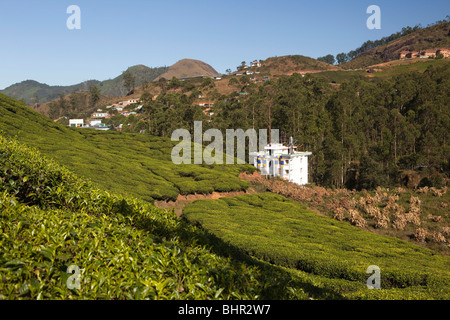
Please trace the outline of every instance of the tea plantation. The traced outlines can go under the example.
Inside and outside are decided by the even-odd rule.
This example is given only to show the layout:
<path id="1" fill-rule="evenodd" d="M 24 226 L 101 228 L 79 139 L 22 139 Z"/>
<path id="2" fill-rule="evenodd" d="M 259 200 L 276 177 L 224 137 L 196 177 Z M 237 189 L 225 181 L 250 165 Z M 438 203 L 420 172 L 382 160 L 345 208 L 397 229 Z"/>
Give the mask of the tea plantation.
<path id="1" fill-rule="evenodd" d="M 124 134 L 117 132 L 101 132 L 91 129 L 75 129 L 62 126 L 35 112 L 23 104 L 0 93 L 0 134 L 5 136 L 14 137 L 19 141 L 29 146 L 35 147 L 45 155 L 52 158 L 82 177 L 88 178 L 104 189 L 121 193 L 138 196 L 147 201 L 160 200 L 175 200 L 179 194 L 186 194 L 236 191 L 247 190 L 249 183 L 238 178 L 240 171 L 254 172 L 254 167 L 247 165 L 174 165 L 171 160 L 171 149 L 179 142 L 172 142 L 170 139 L 138 134 Z"/>
<path id="2" fill-rule="evenodd" d="M 280 269 L 253 265 L 215 254 L 206 244 L 209 237 L 201 231 L 176 217 L 174 213 L 163 211 L 144 201 L 120 196 L 100 190 L 53 161 L 44 158 L 38 151 L 30 149 L 0 136 L 0 299 L 144 299 L 273 299 L 277 298 L 300 299 L 309 297 L 301 289 L 287 290 L 293 278 Z M 79 287 L 69 287 L 71 274 L 67 272 L 69 266 L 78 266 Z"/>
<path id="3" fill-rule="evenodd" d="M 173 165 L 169 155 L 176 142 L 147 135 L 100 132 L 87 129 L 72 129 L 56 124 L 20 103 L 0 94 L 0 299 L 318 299 L 449 299 L 450 259 L 430 250 L 393 238 L 366 232 L 342 222 L 323 217 L 284 197 L 269 193 L 195 202 L 185 207 L 182 220 L 172 212 L 156 208 L 151 202 L 155 200 L 174 200 L 181 194 L 247 190 L 249 183 L 238 178 L 240 171 L 253 172 L 254 168 L 248 165 L 221 166 L 217 165 Z M 375 264 L 381 268 L 381 290 L 368 290 L 366 268 Z M 73 275 L 67 271 L 70 266 L 78 267 L 79 286 L 73 287 Z"/>
<path id="4" fill-rule="evenodd" d="M 389 236 L 384 236 L 364 231 L 348 224 L 309 211 L 303 206 L 282 196 L 271 193 L 266 193 L 214 200 L 197 201 L 185 207 L 182 215 L 195 225 L 199 225 L 225 243 L 252 257 L 294 270 L 299 270 L 325 278 L 345 280 L 345 291 L 341 288 L 337 291 L 350 297 L 360 297 L 368 294 L 358 286 L 364 284 L 369 276 L 366 272 L 369 266 L 376 265 L 381 269 L 381 290 L 374 290 L 373 295 L 398 299 L 411 296 L 436 299 L 448 299 L 450 295 L 450 257 L 440 255 L 432 251 Z"/>

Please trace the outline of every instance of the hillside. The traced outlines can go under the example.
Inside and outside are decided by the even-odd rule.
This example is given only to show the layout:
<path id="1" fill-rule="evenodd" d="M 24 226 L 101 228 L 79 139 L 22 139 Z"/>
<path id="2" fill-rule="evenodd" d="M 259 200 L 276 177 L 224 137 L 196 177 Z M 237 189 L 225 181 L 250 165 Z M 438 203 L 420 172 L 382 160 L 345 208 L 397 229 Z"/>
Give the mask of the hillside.
<path id="1" fill-rule="evenodd" d="M 135 77 L 135 87 L 141 86 L 145 82 L 150 82 L 166 72 L 169 68 L 168 67 L 150 68 L 143 65 L 137 65 L 126 69 Z M 127 93 L 124 87 L 123 77 L 124 76 L 120 75 L 115 78 L 110 80 L 102 81 L 99 85 L 100 90 L 103 95 L 115 96 L 116 97 L 125 95 Z"/>
<path id="2" fill-rule="evenodd" d="M 32 105 L 29 107 L 40 113 L 53 119 L 58 118 L 61 116 L 67 116 L 73 118 L 84 118 L 87 114 L 91 114 L 98 109 L 97 106 L 107 105 L 120 98 L 118 97 L 108 96 L 100 94 L 96 107 L 91 105 L 90 91 L 78 91 L 58 98 L 38 105 Z M 51 109 L 56 109 L 58 113 L 54 115 L 55 111 Z M 124 96 L 123 100 L 128 98 Z M 60 107 L 62 103 L 64 106 Z"/>
<path id="3" fill-rule="evenodd" d="M 304 206 L 272 193 L 242 196 L 219 200 L 197 201 L 183 210 L 185 219 L 178 219 L 173 211 L 164 211 L 141 199 L 173 199 L 177 194 L 206 193 L 209 186 L 222 182 L 225 188 L 240 180 L 235 175 L 247 166 L 170 166 L 169 155 L 173 144 L 167 139 L 140 135 L 74 130 L 56 124 L 18 102 L 0 94 L 0 219 L 2 255 L 0 259 L 2 278 L 0 285 L 0 299 L 267 299 L 448 299 L 448 259 L 432 251 L 389 237 L 372 234 L 307 210 Z M 369 290 L 366 285 L 366 267 L 375 263 L 382 268 L 382 290 Z M 69 289 L 67 268 L 72 265 L 80 267 L 80 289 Z M 37 148 L 30 149 L 15 139 Z M 249 184 L 237 187 L 245 189 Z M 67 170 L 61 163 L 72 169 Z"/>
<path id="4" fill-rule="evenodd" d="M 269 266 L 257 266 L 241 261 L 235 261 L 215 253 L 207 243 L 210 239 L 208 235 L 178 218 L 172 213 L 161 210 L 141 200 L 105 192 L 34 150 L 0 135 L 0 245 L 2 249 L 0 257 L 0 300 L 134 300 L 149 299 L 153 300 L 194 299 L 208 300 L 215 299 L 305 299 L 309 297 L 301 290 L 288 290 L 288 285 L 295 285 L 293 278 L 280 269 Z M 68 269 L 73 266 L 76 273 L 70 277 Z"/>
<path id="5" fill-rule="evenodd" d="M 287 268 L 293 272 L 296 270 L 323 277 L 325 288 L 332 288 L 347 298 L 352 299 L 376 297 L 383 299 L 428 299 L 448 299 L 450 282 L 450 258 L 437 255 L 432 251 L 388 236 L 383 236 L 360 230 L 343 222 L 333 220 L 308 210 L 303 206 L 284 197 L 270 193 L 262 193 L 215 200 L 196 201 L 184 208 L 183 215 L 192 223 L 203 227 L 222 241 L 238 248 L 250 256 Z M 375 265 L 381 269 L 381 289 L 370 292 L 365 285 L 367 278 L 367 267 Z"/>
<path id="6" fill-rule="evenodd" d="M 66 95 L 73 92 L 82 91 L 88 91 L 90 85 L 98 85 L 100 82 L 96 80 L 92 80 L 88 81 L 78 84 L 70 86 L 51 86 L 32 80 L 27 80 L 22 82 L 12 85 L 0 91 L 0 92 L 18 100 L 22 100 L 29 105 L 36 103 L 36 96 L 38 97 L 39 103 L 43 103 L 52 100 L 57 99 L 59 95 Z"/>
<path id="7" fill-rule="evenodd" d="M 308 73 L 313 73 L 325 71 L 335 70 L 339 70 L 340 68 L 317 60 L 312 58 L 299 55 L 288 55 L 290 56 L 272 57 L 260 62 L 262 63 L 262 67 L 257 69 L 262 73 L 265 73 L 273 75 L 291 75 L 294 73 L 304 73 L 308 70 Z"/>
<path id="8" fill-rule="evenodd" d="M 56 99 L 61 95 L 66 96 L 73 92 L 88 91 L 91 85 L 98 85 L 101 94 L 109 96 L 121 96 L 126 94 L 123 82 L 123 78 L 121 74 L 113 79 L 102 81 L 94 80 L 86 81 L 82 83 L 69 86 L 50 86 L 33 80 L 29 80 L 14 84 L 0 91 L 0 92 L 18 100 L 22 100 L 29 105 L 36 103 L 36 97 L 37 95 L 40 104 Z M 129 68 L 128 69 L 135 78 L 135 82 L 136 86 L 140 86 L 145 81 L 151 82 L 157 77 L 168 70 L 168 67 L 150 68 L 140 64 Z"/>
<path id="9" fill-rule="evenodd" d="M 171 151 L 177 143 L 165 138 L 139 134 L 123 134 L 119 132 L 100 132 L 88 129 L 72 129 L 55 123 L 46 117 L 32 110 L 19 102 L 0 94 L 0 131 L 3 135 L 16 138 L 21 142 L 33 147 L 62 164 L 80 176 L 90 179 L 103 188 L 110 191 L 137 196 L 147 201 L 160 200 L 176 200 L 179 194 L 206 194 L 214 192 L 242 191 L 248 189 L 249 183 L 238 178 L 239 172 L 244 171 L 254 172 L 254 167 L 247 165 L 238 165 L 234 166 L 220 165 L 205 166 L 189 165 L 176 166 L 171 160 Z"/>
<path id="10" fill-rule="evenodd" d="M 202 77 L 200 76 L 208 77 L 212 77 L 219 76 L 219 73 L 212 67 L 208 64 L 204 62 L 198 60 L 190 59 L 183 59 L 170 66 L 168 70 L 155 79 L 156 80 L 163 78 L 170 80 L 174 77 L 180 79 L 187 78 Z"/>
<path id="11" fill-rule="evenodd" d="M 450 22 L 435 25 L 430 27 L 417 30 L 400 38 L 383 45 L 365 51 L 352 60 L 339 66 L 345 69 L 355 69 L 362 68 L 390 61 L 399 59 L 401 51 L 412 50 L 416 51 L 420 50 L 440 48 L 450 48 Z"/>

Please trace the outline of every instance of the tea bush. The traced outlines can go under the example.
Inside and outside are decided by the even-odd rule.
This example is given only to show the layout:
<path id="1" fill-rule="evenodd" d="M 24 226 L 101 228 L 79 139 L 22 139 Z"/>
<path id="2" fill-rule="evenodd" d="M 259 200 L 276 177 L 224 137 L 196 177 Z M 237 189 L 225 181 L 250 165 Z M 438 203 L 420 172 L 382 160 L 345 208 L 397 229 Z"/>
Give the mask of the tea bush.
<path id="1" fill-rule="evenodd" d="M 309 297 L 301 289 L 292 291 L 285 288 L 293 280 L 282 271 L 271 268 L 262 268 L 215 254 L 208 246 L 199 243 L 203 233 L 176 217 L 174 213 L 161 210 L 144 201 L 112 194 L 98 189 L 89 182 L 79 178 L 53 161 L 43 158 L 38 151 L 26 148 L 15 141 L 0 137 L 0 299 L 212 299 L 305 298 Z M 67 273 L 68 267 L 73 265 L 80 267 L 80 288 L 69 289 L 67 282 L 71 274 Z M 274 290 L 266 290 L 268 286 Z"/>
<path id="2" fill-rule="evenodd" d="M 147 135 L 115 132 L 101 132 L 89 129 L 75 129 L 62 126 L 35 112 L 23 104 L 0 93 L 0 131 L 5 136 L 13 137 L 23 143 L 36 148 L 44 154 L 62 164 L 79 176 L 89 179 L 97 185 L 110 191 L 139 197 L 150 202 L 157 200 L 176 200 L 179 194 L 198 193 L 210 193 L 214 191 L 238 191 L 248 189 L 249 183 L 238 178 L 240 171 L 255 172 L 255 167 L 248 165 L 174 165 L 171 160 L 171 149 L 179 142 L 173 142 L 169 139 Z"/>
<path id="3" fill-rule="evenodd" d="M 387 289 L 413 287 L 424 287 L 429 297 L 442 298 L 449 297 L 450 279 L 450 258 L 401 240 L 364 231 L 346 223 L 322 216 L 305 209 L 305 207 L 282 196 L 269 193 L 256 195 L 246 195 L 238 197 L 196 201 L 186 206 L 183 211 L 183 216 L 195 225 L 199 225 L 223 241 L 253 257 L 278 265 L 331 279 L 338 279 L 365 284 L 368 277 L 366 270 L 371 265 L 378 265 L 382 269 L 381 286 Z"/>

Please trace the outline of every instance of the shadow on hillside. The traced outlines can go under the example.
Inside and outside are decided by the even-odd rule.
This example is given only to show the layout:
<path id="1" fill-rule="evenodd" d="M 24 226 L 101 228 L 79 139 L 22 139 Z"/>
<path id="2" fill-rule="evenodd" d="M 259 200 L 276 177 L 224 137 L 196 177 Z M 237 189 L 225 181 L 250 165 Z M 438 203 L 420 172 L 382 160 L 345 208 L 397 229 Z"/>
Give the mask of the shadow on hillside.
<path id="1" fill-rule="evenodd" d="M 204 229 L 197 224 L 195 230 L 192 225 L 185 217 L 179 218 L 177 226 L 173 229 L 169 229 L 165 223 L 161 221 L 148 219 L 149 218 L 140 219 L 134 223 L 136 227 L 150 232 L 162 242 L 166 239 L 176 238 L 182 243 L 187 246 L 200 245 L 209 249 L 214 253 L 220 256 L 231 259 L 234 268 L 236 272 L 232 273 L 234 277 L 240 275 L 239 271 L 244 265 L 257 267 L 261 272 L 254 275 L 255 279 L 261 284 L 262 289 L 259 298 L 263 300 L 295 300 L 312 298 L 317 299 L 344 300 L 344 296 L 330 289 L 319 287 L 306 280 L 296 278 L 286 269 L 282 267 L 274 265 L 268 262 L 259 260 L 249 255 L 243 250 L 226 242 Z M 209 273 L 219 282 L 229 281 L 230 274 L 228 270 L 208 269 Z M 166 213 L 169 214 L 175 214 L 173 210 Z M 223 283 L 223 287 L 228 287 L 228 283 Z"/>
<path id="2" fill-rule="evenodd" d="M 346 299 L 342 295 L 332 290 L 316 286 L 307 281 L 297 279 L 288 271 L 284 268 L 253 257 L 243 250 L 225 241 L 204 229 L 201 225 L 196 225 L 197 228 L 195 233 L 186 230 L 191 224 L 186 218 L 182 216 L 181 231 L 183 235 L 183 241 L 192 241 L 193 238 L 200 244 L 211 248 L 212 251 L 221 256 L 231 258 L 237 264 L 243 263 L 253 266 L 258 267 L 262 272 L 258 280 L 261 283 L 268 284 L 264 288 L 262 299 L 277 300 L 298 299 L 290 295 L 288 288 L 302 289 L 308 296 L 314 299 L 320 299 L 339 300 Z"/>

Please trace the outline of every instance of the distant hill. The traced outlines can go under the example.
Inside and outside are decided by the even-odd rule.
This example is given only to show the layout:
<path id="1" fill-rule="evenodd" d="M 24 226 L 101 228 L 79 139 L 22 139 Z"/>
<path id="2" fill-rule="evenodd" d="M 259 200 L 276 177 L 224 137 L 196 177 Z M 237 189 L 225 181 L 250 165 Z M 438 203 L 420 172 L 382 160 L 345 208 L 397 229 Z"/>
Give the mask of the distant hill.
<path id="1" fill-rule="evenodd" d="M 263 67 L 257 69 L 262 73 L 265 73 L 273 75 L 289 75 L 295 73 L 299 73 L 308 71 L 311 72 L 315 72 L 335 70 L 339 70 L 340 68 L 324 62 L 322 62 L 312 58 L 300 55 L 287 55 L 289 56 L 273 57 L 269 58 L 261 62 Z"/>
<path id="2" fill-rule="evenodd" d="M 144 65 L 136 65 L 128 69 L 135 78 L 135 83 L 136 87 L 140 86 L 146 81 L 150 82 L 152 81 L 169 70 L 169 67 L 150 68 Z M 99 85 L 100 90 L 103 95 L 116 96 L 114 97 L 126 95 L 126 91 L 123 84 L 123 78 L 122 74 L 111 80 L 102 81 Z"/>
<path id="3" fill-rule="evenodd" d="M 0 90 L 0 92 L 9 96 L 15 99 L 24 101 L 28 105 L 34 104 L 37 96 L 41 104 L 58 98 L 61 95 L 65 96 L 73 92 L 88 91 L 90 85 L 98 85 L 102 95 L 113 96 L 122 96 L 126 94 L 123 82 L 122 74 L 112 79 L 104 81 L 92 80 L 69 86 L 52 86 L 32 80 L 27 80 L 20 83 L 14 84 L 3 90 Z M 136 87 L 142 85 L 146 81 L 151 82 L 160 75 L 168 71 L 168 67 L 149 68 L 149 67 L 142 65 L 138 65 L 128 68 L 135 78 L 135 83 Z"/>
<path id="4" fill-rule="evenodd" d="M 179 79 L 188 78 L 201 77 L 199 76 L 214 77 L 219 76 L 219 73 L 212 67 L 208 64 L 199 60 L 189 59 L 183 59 L 168 68 L 167 72 L 166 72 L 159 76 L 156 80 L 160 78 L 164 78 L 168 80 L 172 79 L 174 77 Z"/>
<path id="5" fill-rule="evenodd" d="M 61 94 L 66 95 L 72 92 L 83 91 L 87 91 L 91 85 L 96 85 L 100 83 L 100 82 L 96 80 L 92 80 L 80 83 L 75 85 L 69 86 L 51 86 L 32 80 L 27 80 L 22 82 L 14 84 L 5 89 L 0 91 L 2 93 L 7 95 L 12 98 L 19 100 L 23 100 L 25 103 L 30 104 L 35 103 L 35 97 L 37 96 L 40 103 L 41 103 L 55 99 Z"/>
<path id="6" fill-rule="evenodd" d="M 400 52 L 406 50 L 412 50 L 416 51 L 421 50 L 439 48 L 450 48 L 450 22 L 442 23 L 415 31 L 388 43 L 365 51 L 360 54 L 350 61 L 339 66 L 345 69 L 355 69 L 362 68 L 399 59 Z"/>

